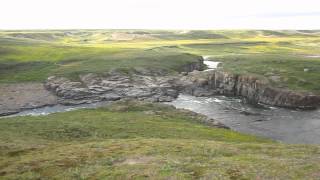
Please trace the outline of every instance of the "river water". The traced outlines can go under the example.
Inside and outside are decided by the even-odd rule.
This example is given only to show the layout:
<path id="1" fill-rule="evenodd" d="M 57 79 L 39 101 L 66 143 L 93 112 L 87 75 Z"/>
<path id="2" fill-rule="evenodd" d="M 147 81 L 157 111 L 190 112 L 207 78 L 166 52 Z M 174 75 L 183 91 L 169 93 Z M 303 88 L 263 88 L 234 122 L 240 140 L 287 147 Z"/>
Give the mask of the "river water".
<path id="1" fill-rule="evenodd" d="M 254 106 L 246 103 L 244 99 L 233 97 L 220 96 L 204 97 L 196 97 L 188 95 L 180 95 L 177 99 L 169 104 L 173 105 L 178 108 L 183 108 L 191 110 L 195 112 L 200 113 L 217 120 L 228 126 L 234 130 L 255 135 L 271 138 L 278 141 L 289 143 L 316 144 L 320 144 L 320 110 L 306 111 L 286 109 L 263 105 Z M 211 61 L 209 56 L 204 56 L 204 64 L 206 64 L 210 70 L 217 68 L 219 62 Z"/>
<path id="2" fill-rule="evenodd" d="M 288 143 L 309 144 L 320 144 L 320 110 L 306 111 L 286 109 L 263 105 L 254 106 L 246 103 L 244 99 L 233 97 L 220 96 L 204 97 L 197 97 L 181 94 L 175 101 L 168 103 L 178 108 L 182 108 L 191 110 L 195 112 L 203 114 L 211 118 L 215 119 L 228 126 L 233 130 L 245 133 L 271 138 L 275 140 Z M 99 103 L 70 106 L 57 105 L 50 107 L 45 107 L 31 110 L 27 110 L 11 116 L 20 116 L 31 115 L 35 116 L 42 115 L 46 115 L 52 113 L 69 111 L 84 108 L 95 108 L 107 105 L 109 102 L 99 102 Z M 210 61 L 208 57 L 206 57 L 204 62 L 210 70 L 217 68 L 219 62 Z"/>
<path id="3" fill-rule="evenodd" d="M 96 108 L 105 106 L 111 103 L 112 102 L 96 102 L 98 103 L 86 104 L 74 105 L 70 106 L 64 105 L 60 105 L 60 104 L 52 106 L 47 106 L 39 108 L 27 110 L 20 112 L 16 114 L 0 117 L 1 118 L 7 117 L 26 116 L 39 116 L 46 115 L 59 112 L 64 112 L 76 110 L 81 109 Z"/>
<path id="4" fill-rule="evenodd" d="M 178 108 L 182 108 L 191 110 L 195 112 L 203 114 L 211 118 L 215 119 L 228 126 L 232 129 L 241 132 L 271 138 L 279 141 L 288 143 L 311 144 L 320 144 L 320 110 L 308 111 L 293 110 L 262 105 L 260 106 L 255 106 L 245 103 L 244 99 L 238 98 L 221 96 L 203 97 L 196 97 L 188 95 L 180 95 L 177 99 L 169 104 L 173 105 Z"/>

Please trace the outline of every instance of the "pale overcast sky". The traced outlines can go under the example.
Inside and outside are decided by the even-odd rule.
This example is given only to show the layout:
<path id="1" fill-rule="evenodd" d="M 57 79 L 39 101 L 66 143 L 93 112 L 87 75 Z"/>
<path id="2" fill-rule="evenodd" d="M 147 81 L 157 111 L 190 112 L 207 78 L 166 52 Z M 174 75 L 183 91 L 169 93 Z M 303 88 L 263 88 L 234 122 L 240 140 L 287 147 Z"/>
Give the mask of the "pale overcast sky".
<path id="1" fill-rule="evenodd" d="M 320 0 L 1 0 L 0 5 L 0 29 L 74 29 L 78 28 L 85 29 L 107 28 L 120 29 L 228 29 L 320 29 Z"/>

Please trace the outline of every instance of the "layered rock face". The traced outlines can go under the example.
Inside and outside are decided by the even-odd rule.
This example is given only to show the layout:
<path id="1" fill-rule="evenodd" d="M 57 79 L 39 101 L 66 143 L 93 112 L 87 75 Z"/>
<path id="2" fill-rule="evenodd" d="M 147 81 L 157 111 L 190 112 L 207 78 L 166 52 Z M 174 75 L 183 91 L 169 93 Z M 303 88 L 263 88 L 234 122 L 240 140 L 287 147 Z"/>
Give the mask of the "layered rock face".
<path id="1" fill-rule="evenodd" d="M 254 103 L 262 103 L 277 106 L 291 108 L 314 109 L 320 105 L 320 96 L 315 95 L 310 93 L 295 92 L 290 90 L 271 87 L 266 81 L 262 81 L 254 77 L 250 76 L 237 76 L 237 81 L 235 87 L 236 95 L 247 97 L 249 101 L 251 101 Z"/>
<path id="2" fill-rule="evenodd" d="M 295 92 L 290 90 L 277 88 L 273 87 L 269 84 L 267 80 L 264 80 L 255 76 L 247 75 L 237 75 L 223 71 L 219 70 L 211 70 L 213 71 L 199 72 L 194 72 L 190 73 L 182 78 L 180 82 L 181 86 L 184 87 L 183 91 L 190 94 L 197 96 L 206 96 L 216 94 L 234 96 L 240 96 L 244 97 L 251 103 L 260 103 L 282 107 L 293 108 L 309 109 L 313 109 L 320 106 L 320 96 L 309 93 Z"/>
<path id="3" fill-rule="evenodd" d="M 70 105 L 74 104 L 91 103 L 99 101 L 112 101 L 127 98 L 131 98 L 156 102 L 162 102 L 171 101 L 178 96 L 178 92 L 174 82 L 176 78 L 167 76 L 155 77 L 157 76 L 135 75 L 128 75 L 120 73 L 112 73 L 104 76 L 100 76 L 95 74 L 87 74 L 80 77 L 80 81 L 72 81 L 68 79 L 60 77 L 49 77 L 45 85 L 48 89 L 56 94 L 59 98 L 59 103 Z"/>

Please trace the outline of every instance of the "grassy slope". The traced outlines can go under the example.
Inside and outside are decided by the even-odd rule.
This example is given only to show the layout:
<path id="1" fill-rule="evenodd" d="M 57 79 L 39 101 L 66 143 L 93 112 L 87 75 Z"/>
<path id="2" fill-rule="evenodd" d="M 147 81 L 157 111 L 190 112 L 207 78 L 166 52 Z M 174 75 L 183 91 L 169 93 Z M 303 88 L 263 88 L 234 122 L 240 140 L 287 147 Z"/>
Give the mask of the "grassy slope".
<path id="1" fill-rule="evenodd" d="M 94 110 L 81 110 L 36 117 L 20 117 L 0 119 L 0 173 L 1 179 L 35 179 L 40 177 L 44 178 L 69 179 L 142 179 L 147 178 L 166 179 L 171 176 L 175 179 L 192 179 L 196 178 L 219 179 L 238 179 L 242 178 L 259 179 L 270 179 L 275 178 L 282 179 L 319 178 L 320 160 L 320 146 L 286 145 L 277 143 L 264 139 L 238 133 L 228 130 L 211 128 L 197 122 L 196 118 L 187 113 L 180 112 L 162 105 L 140 103 L 134 102 L 119 103 L 111 106 Z"/>

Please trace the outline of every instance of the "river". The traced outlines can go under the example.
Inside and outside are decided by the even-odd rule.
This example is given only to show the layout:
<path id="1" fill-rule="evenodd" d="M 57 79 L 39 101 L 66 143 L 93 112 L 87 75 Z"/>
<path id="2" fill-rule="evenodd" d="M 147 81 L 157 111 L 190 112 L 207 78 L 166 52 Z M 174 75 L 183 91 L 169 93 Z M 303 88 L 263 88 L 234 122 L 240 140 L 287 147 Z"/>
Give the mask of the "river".
<path id="1" fill-rule="evenodd" d="M 279 108 L 267 106 L 255 106 L 245 103 L 244 99 L 238 98 L 221 96 L 205 97 L 196 97 L 188 95 L 180 95 L 177 99 L 169 104 L 173 105 L 178 108 L 182 108 L 191 110 L 195 112 L 200 113 L 217 120 L 236 131 L 270 138 L 279 141 L 288 143 L 311 144 L 320 144 L 320 110 L 308 111 L 292 110 L 283 108 Z"/>
<path id="2" fill-rule="evenodd" d="M 172 102 L 168 103 L 178 108 L 182 108 L 191 110 L 195 112 L 203 114 L 211 118 L 215 119 L 228 126 L 235 131 L 266 137 L 279 141 L 287 143 L 310 144 L 320 144 L 320 110 L 306 111 L 286 109 L 263 105 L 254 106 L 246 103 L 245 100 L 238 97 L 215 96 L 209 97 L 196 97 L 188 95 L 180 94 L 178 98 Z M 35 116 L 40 115 L 46 115 L 51 113 L 69 111 L 84 108 L 95 108 L 107 105 L 109 102 L 99 102 L 101 103 L 79 105 L 77 106 L 68 106 L 58 105 L 50 107 L 45 107 L 31 110 L 27 110 L 11 116 L 20 116 L 31 115 Z M 204 63 L 208 66 L 209 70 L 217 68 L 219 62 L 210 61 L 209 57 L 205 57 Z"/>

